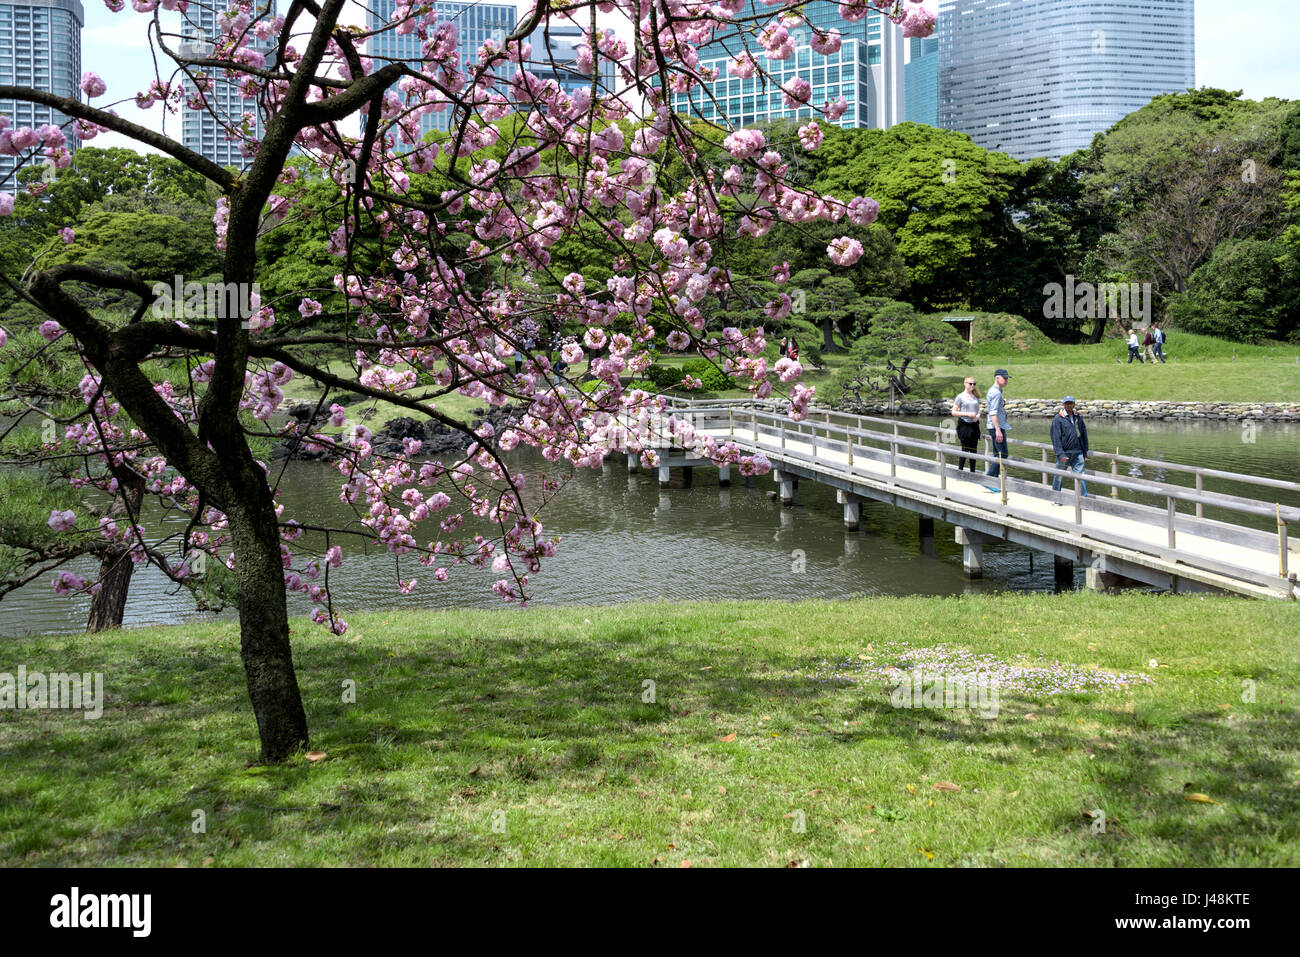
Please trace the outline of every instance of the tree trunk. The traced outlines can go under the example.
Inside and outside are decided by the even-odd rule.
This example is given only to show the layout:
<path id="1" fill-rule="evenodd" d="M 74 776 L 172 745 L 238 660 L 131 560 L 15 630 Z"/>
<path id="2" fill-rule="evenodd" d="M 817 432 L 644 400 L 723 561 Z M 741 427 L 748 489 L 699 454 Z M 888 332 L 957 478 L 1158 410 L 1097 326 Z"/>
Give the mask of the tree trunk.
<path id="1" fill-rule="evenodd" d="M 88 633 L 121 627 L 134 566 L 124 549 L 116 548 L 106 552 L 102 558 L 98 583 L 101 589 L 92 597 L 86 629 Z M 145 483 L 139 475 L 123 467 L 113 470 L 119 484 L 110 515 L 126 515 L 131 522 L 137 518 L 143 499 Z"/>
<path id="2" fill-rule="evenodd" d="M 834 342 L 833 333 L 835 324 L 832 317 L 828 316 L 822 320 L 821 329 L 823 336 L 823 343 L 821 351 L 824 353 L 836 352 L 840 351 L 840 347 Z"/>
<path id="3" fill-rule="evenodd" d="M 101 589 L 92 597 L 86 628 L 86 632 L 94 632 L 121 627 L 134 564 L 125 552 L 119 549 L 106 552 L 102 558 L 98 583 Z"/>
<path id="4" fill-rule="evenodd" d="M 253 486 L 240 489 L 240 506 L 229 515 L 233 541 L 241 637 L 241 653 L 250 698 L 259 731 L 262 762 L 280 763 L 309 744 L 307 724 L 292 659 L 277 521 L 266 484 L 255 480 Z"/>

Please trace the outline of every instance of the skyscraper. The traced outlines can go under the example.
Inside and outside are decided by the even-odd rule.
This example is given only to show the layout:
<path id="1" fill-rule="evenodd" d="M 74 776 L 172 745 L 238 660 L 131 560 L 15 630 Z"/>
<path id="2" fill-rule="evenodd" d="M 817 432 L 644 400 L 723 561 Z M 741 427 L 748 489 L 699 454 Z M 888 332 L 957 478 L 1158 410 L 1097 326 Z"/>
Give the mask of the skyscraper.
<path id="1" fill-rule="evenodd" d="M 905 119 L 910 122 L 934 126 L 939 126 L 939 41 L 935 35 L 924 39 L 912 38 L 908 40 L 908 61 L 905 67 Z"/>
<path id="2" fill-rule="evenodd" d="M 939 41 L 939 121 L 942 126 L 970 134 L 977 144 L 1025 159 L 1042 156 L 1055 159 L 1088 146 L 1095 135 L 1158 95 L 1194 87 L 1194 0 L 1145 0 L 1140 5 L 1117 0 L 943 0 L 937 30 Z"/>
<path id="3" fill-rule="evenodd" d="M 579 89 L 591 90 L 591 75 L 576 68 L 577 46 L 582 40 L 583 30 L 575 25 L 552 23 L 547 30 L 540 26 L 528 37 L 532 50 L 527 70 L 543 80 L 555 80 L 565 92 L 571 93 Z M 600 63 L 599 94 L 615 91 L 615 65 L 612 60 L 601 58 Z"/>
<path id="4" fill-rule="evenodd" d="M 229 132 L 230 127 L 240 128 L 240 133 L 260 140 L 265 130 L 256 99 L 243 97 L 236 82 L 220 78 L 220 72 L 208 69 L 211 86 L 204 94 L 205 108 L 193 109 L 187 104 L 198 91 L 187 76 L 184 82 L 185 101 L 182 105 L 182 144 L 220 165 L 242 168 L 249 159 L 241 148 L 244 144 L 243 136 Z M 182 41 L 179 52 L 185 56 L 206 56 L 212 53 L 213 40 L 218 34 L 216 19 L 218 10 L 212 5 L 191 4 L 182 21 Z M 266 57 L 268 69 L 273 66 L 275 44 L 270 41 L 263 43 L 254 42 L 252 46 Z M 275 14 L 275 0 L 258 0 L 258 10 Z"/>
<path id="5" fill-rule="evenodd" d="M 479 47 L 490 38 L 501 42 L 516 27 L 516 7 L 512 4 L 497 4 L 474 2 L 446 2 L 439 0 L 432 5 L 440 21 L 456 23 L 461 71 L 474 66 Z M 366 53 L 375 60 L 376 68 L 386 63 L 401 60 L 418 70 L 423 62 L 422 41 L 415 31 L 401 36 L 393 30 L 386 30 L 370 39 Z M 367 10 L 368 29 L 375 30 L 392 21 L 397 0 L 374 0 Z M 454 112 L 449 108 L 438 112 L 425 114 L 420 117 L 420 136 L 432 130 L 446 131 Z"/>
<path id="6" fill-rule="evenodd" d="M 838 28 L 843 39 L 840 51 L 825 57 L 810 48 L 811 33 L 806 26 L 793 30 L 795 53 L 786 60 L 768 60 L 752 37 L 743 42 L 739 31 L 728 27 L 715 31 L 714 40 L 698 48 L 700 64 L 718 69 L 718 79 L 686 94 L 673 94 L 673 109 L 678 112 L 743 127 L 779 118 L 798 119 L 815 116 L 810 106 L 795 110 L 785 109 L 779 86 L 798 75 L 812 84 L 811 104 L 818 106 L 844 95 L 849 107 L 837 124 L 844 127 L 888 128 L 903 119 L 904 53 L 901 32 L 874 9 L 866 18 L 851 24 L 839 16 L 837 3 L 827 0 L 812 0 L 803 9 L 811 24 L 823 30 Z M 747 47 L 772 78 L 764 89 L 758 76 L 746 79 L 728 75 L 726 62 Z M 736 19 L 760 17 L 771 11 L 752 0 Z"/>
<path id="7" fill-rule="evenodd" d="M 81 75 L 81 30 L 84 24 L 84 9 L 80 0 L 26 0 L 20 3 L 0 2 L 0 83 L 23 86 L 80 100 L 79 82 Z M 0 113 L 10 116 L 13 127 L 38 127 L 49 123 L 61 127 L 67 136 L 69 150 L 77 149 L 78 141 L 72 134 L 69 116 L 46 106 L 11 100 L 0 100 Z M 5 181 L 15 170 L 18 158 L 0 155 L 0 189 L 11 191 L 14 183 Z"/>

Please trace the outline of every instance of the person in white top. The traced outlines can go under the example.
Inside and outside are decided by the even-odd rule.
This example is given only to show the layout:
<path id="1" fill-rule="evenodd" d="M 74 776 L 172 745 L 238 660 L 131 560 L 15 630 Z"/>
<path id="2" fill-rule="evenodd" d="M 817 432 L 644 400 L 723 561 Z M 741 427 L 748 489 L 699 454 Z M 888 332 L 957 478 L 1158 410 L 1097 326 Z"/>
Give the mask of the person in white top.
<path id="1" fill-rule="evenodd" d="M 1140 342 L 1135 330 L 1130 328 L 1127 342 L 1129 353 L 1128 363 L 1131 364 L 1136 357 L 1140 364 L 1145 364 L 1140 351 Z"/>
<path id="2" fill-rule="evenodd" d="M 966 377 L 964 391 L 956 396 L 950 413 L 957 418 L 957 436 L 964 453 L 973 453 L 977 451 L 980 435 L 979 422 L 980 400 L 976 379 L 972 377 Z M 973 474 L 976 470 L 976 458 L 963 456 L 959 460 L 958 471 L 962 470 L 968 461 Z"/>

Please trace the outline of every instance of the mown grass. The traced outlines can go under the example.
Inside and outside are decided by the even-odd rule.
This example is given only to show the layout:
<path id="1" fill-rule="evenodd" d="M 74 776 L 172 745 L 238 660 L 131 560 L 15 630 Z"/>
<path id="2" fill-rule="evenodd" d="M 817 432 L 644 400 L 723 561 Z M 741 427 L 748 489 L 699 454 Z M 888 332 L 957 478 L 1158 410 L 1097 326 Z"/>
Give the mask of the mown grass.
<path id="1" fill-rule="evenodd" d="M 1293 605 L 1131 594 L 1115 597 L 1082 594 L 836 602 L 645 605 L 439 613 L 395 611 L 356 616 L 348 640 L 296 622 L 295 654 L 319 760 L 260 767 L 233 627 L 227 623 L 6 641 L 3 668 L 104 671 L 107 695 L 102 720 L 89 722 L 74 713 L 0 711 L 0 861 L 8 865 L 744 865 L 1094 865 L 1300 865 L 1300 782 L 1297 614 Z M 962 712 L 894 708 L 885 684 L 844 685 L 813 677 L 822 659 L 851 661 L 887 640 L 918 648 L 942 643 L 1011 661 L 1049 659 L 1153 676 L 1153 683 L 1124 690 L 1043 698 L 1003 695 L 997 719 Z M 346 681 L 356 681 L 356 703 L 342 701 Z M 1188 801 L 1197 792 L 1218 803 Z"/>

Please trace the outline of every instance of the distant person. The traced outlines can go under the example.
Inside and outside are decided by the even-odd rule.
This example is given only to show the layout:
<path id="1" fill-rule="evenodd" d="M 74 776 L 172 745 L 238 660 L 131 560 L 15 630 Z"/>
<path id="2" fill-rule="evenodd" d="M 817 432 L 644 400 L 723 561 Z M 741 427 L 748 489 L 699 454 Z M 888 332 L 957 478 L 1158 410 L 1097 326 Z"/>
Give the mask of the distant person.
<path id="1" fill-rule="evenodd" d="M 788 356 L 789 348 L 789 342 L 788 337 L 782 337 L 780 345 L 780 357 L 784 358 Z"/>
<path id="2" fill-rule="evenodd" d="M 1141 363 L 1144 361 L 1139 350 L 1139 340 L 1137 335 L 1135 329 L 1129 329 L 1128 346 L 1129 353 L 1128 364 L 1131 364 L 1135 358 Z"/>
<path id="3" fill-rule="evenodd" d="M 1005 459 L 1009 457 L 1006 435 L 1009 430 L 1003 391 L 1009 380 L 1009 375 L 1006 369 L 997 369 L 995 373 L 995 384 L 989 389 L 986 407 L 988 433 L 993 441 L 992 454 L 1000 459 Z M 989 467 L 985 474 L 989 478 L 997 478 L 1000 474 L 1000 461 L 990 462 Z M 1000 492 L 1000 487 L 986 486 L 989 491 Z"/>
<path id="4" fill-rule="evenodd" d="M 972 377 L 967 377 L 964 384 L 964 391 L 958 394 L 954 400 L 951 414 L 957 418 L 957 436 L 964 453 L 976 453 L 980 436 L 979 422 L 980 400 L 976 379 Z M 968 461 L 972 473 L 976 473 L 976 458 L 962 456 L 959 460 L 958 471 L 963 470 Z"/>
<path id="5" fill-rule="evenodd" d="M 788 347 L 787 355 L 790 360 L 794 361 L 798 361 L 799 351 L 797 341 L 791 337 Z"/>
<path id="6" fill-rule="evenodd" d="M 1076 411 L 1076 399 L 1068 394 L 1062 401 L 1062 409 L 1053 419 L 1051 427 L 1051 440 L 1056 459 L 1056 467 L 1061 470 L 1068 469 L 1083 475 L 1089 447 L 1086 425 Z M 1053 492 L 1060 492 L 1062 487 L 1062 476 L 1056 475 L 1052 485 Z M 1082 481 L 1081 493 L 1084 498 L 1088 495 L 1086 481 Z M 1053 505 L 1062 505 L 1062 501 L 1054 500 Z"/>
<path id="7" fill-rule="evenodd" d="M 1155 362 L 1154 349 L 1156 339 L 1152 328 L 1148 326 L 1143 339 L 1144 355 L 1144 359 Z"/>
<path id="8" fill-rule="evenodd" d="M 1153 334 L 1155 339 L 1154 348 L 1154 355 L 1163 365 L 1166 361 L 1163 351 L 1163 347 L 1165 340 L 1165 332 L 1158 322 L 1153 328 Z"/>

